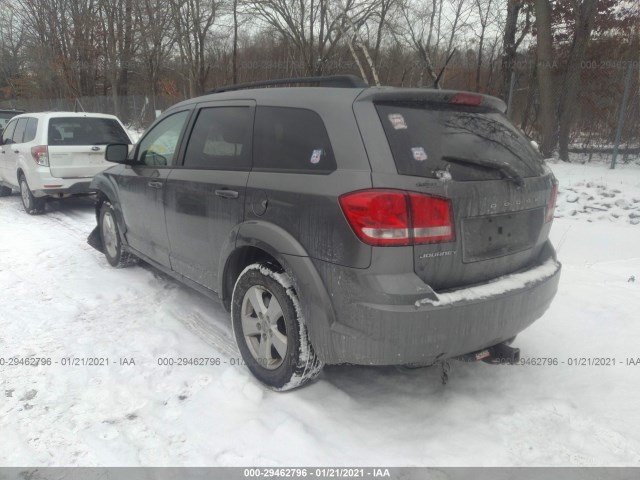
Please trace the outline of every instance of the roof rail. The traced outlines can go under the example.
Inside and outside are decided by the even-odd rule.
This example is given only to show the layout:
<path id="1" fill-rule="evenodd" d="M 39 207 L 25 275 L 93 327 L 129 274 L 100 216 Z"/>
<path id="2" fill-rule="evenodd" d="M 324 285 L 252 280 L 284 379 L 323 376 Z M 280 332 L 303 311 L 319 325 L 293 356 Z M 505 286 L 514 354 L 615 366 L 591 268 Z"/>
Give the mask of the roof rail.
<path id="1" fill-rule="evenodd" d="M 277 86 L 295 86 L 304 85 L 316 87 L 351 88 L 367 88 L 369 85 L 357 76 L 351 75 L 335 75 L 331 76 L 300 77 L 251 82 L 225 86 L 213 89 L 206 93 L 217 93 L 247 89 Z"/>

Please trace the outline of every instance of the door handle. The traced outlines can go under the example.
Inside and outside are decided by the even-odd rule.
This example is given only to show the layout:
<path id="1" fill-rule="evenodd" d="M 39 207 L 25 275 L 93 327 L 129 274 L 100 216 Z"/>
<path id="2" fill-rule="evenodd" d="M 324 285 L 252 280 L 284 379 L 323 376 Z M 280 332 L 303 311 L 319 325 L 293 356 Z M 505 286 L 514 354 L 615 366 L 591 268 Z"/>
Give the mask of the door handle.
<path id="1" fill-rule="evenodd" d="M 163 183 L 159 181 L 149 181 L 148 184 L 149 187 L 157 189 L 161 189 L 163 187 Z"/>
<path id="2" fill-rule="evenodd" d="M 19 150 L 15 150 L 13 151 L 15 154 L 19 154 L 20 153 Z"/>
<path id="3" fill-rule="evenodd" d="M 219 196 L 223 198 L 232 199 L 236 199 L 239 197 L 239 193 L 237 191 L 226 189 L 221 189 L 219 190 L 215 190 L 215 195 Z"/>

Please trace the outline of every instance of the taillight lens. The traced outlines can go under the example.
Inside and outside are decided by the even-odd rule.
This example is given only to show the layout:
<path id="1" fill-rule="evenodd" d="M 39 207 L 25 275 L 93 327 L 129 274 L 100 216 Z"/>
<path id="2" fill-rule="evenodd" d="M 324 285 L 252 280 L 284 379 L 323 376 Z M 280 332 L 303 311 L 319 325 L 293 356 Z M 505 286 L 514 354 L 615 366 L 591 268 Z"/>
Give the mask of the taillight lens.
<path id="1" fill-rule="evenodd" d="M 38 165 L 45 166 L 49 166 L 48 149 L 46 145 L 42 145 L 38 146 L 31 147 L 31 153 L 34 160 Z"/>
<path id="2" fill-rule="evenodd" d="M 468 93 L 461 93 L 463 92 L 454 94 L 448 102 L 450 104 L 462 105 L 471 106 L 480 106 L 483 100 L 482 96 Z"/>
<path id="3" fill-rule="evenodd" d="M 454 240 L 454 235 L 452 218 L 451 213 L 451 205 L 449 200 L 415 193 L 409 193 L 411 208 L 411 214 L 413 226 L 413 235 L 414 243 L 418 244 L 423 243 L 430 243 L 449 242 Z"/>
<path id="4" fill-rule="evenodd" d="M 449 200 L 416 193 L 393 190 L 373 189 L 344 194 L 339 200 L 344 213 L 355 233 L 364 243 L 375 246 L 395 246 L 454 241 L 453 225 Z"/>
<path id="5" fill-rule="evenodd" d="M 545 223 L 549 222 L 553 220 L 557 199 L 558 188 L 558 184 L 554 183 L 553 185 L 547 205 L 545 220 Z"/>

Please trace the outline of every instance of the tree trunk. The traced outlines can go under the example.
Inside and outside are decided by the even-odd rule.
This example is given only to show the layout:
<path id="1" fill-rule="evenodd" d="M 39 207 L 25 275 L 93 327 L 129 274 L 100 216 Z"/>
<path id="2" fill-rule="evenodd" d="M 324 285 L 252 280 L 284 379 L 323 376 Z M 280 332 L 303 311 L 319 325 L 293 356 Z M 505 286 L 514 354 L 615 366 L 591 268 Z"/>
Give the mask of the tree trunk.
<path id="1" fill-rule="evenodd" d="M 597 9 L 597 0 L 584 0 L 577 8 L 576 15 L 575 30 L 572 45 L 570 50 L 565 78 L 560 96 L 558 111 L 559 127 L 559 156 L 564 161 L 569 161 L 568 151 L 569 139 L 580 87 L 581 64 L 584 59 L 587 45 L 591 35 Z"/>
<path id="2" fill-rule="evenodd" d="M 556 125 L 552 71 L 554 64 L 552 56 L 551 11 L 549 0 L 535 0 L 537 36 L 537 73 L 540 104 L 538 120 L 538 125 L 541 137 L 540 150 L 545 157 L 551 157 L 555 148 L 557 139 L 556 132 Z"/>
<path id="3" fill-rule="evenodd" d="M 233 19 L 234 27 L 233 42 L 232 65 L 232 83 L 237 85 L 237 58 L 238 36 L 238 31 L 237 8 L 237 4 L 238 0 L 233 0 Z"/>
<path id="4" fill-rule="evenodd" d="M 516 0 L 508 0 L 507 5 L 507 13 L 504 30 L 503 41 L 502 70 L 503 76 L 501 94 L 502 98 L 506 99 L 509 93 L 511 74 L 514 69 L 514 65 L 516 57 L 516 51 L 515 44 L 518 16 L 520 9 L 520 3 Z"/>

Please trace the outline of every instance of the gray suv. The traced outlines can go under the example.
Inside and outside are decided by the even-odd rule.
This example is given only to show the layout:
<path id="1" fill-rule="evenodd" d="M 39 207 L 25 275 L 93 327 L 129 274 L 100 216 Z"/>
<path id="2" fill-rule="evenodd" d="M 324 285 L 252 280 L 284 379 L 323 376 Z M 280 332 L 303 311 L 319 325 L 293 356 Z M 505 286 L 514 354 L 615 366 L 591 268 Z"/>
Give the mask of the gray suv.
<path id="1" fill-rule="evenodd" d="M 248 368 L 263 383 L 276 390 L 294 389 L 318 375 L 324 364 L 399 365 L 431 365 L 451 358 L 516 361 L 519 351 L 508 346 L 515 336 L 543 314 L 556 293 L 561 268 L 549 239 L 558 183 L 530 142 L 504 115 L 505 104 L 496 98 L 464 92 L 368 86 L 354 77 L 337 76 L 243 84 L 179 103 L 165 112 L 147 131 L 130 154 L 126 145 L 108 145 L 106 159 L 122 164 L 96 175 L 91 185 L 97 192 L 97 225 L 88 242 L 102 250 L 111 266 L 122 267 L 141 259 L 210 297 L 219 297 L 230 313 L 238 347 Z"/>

